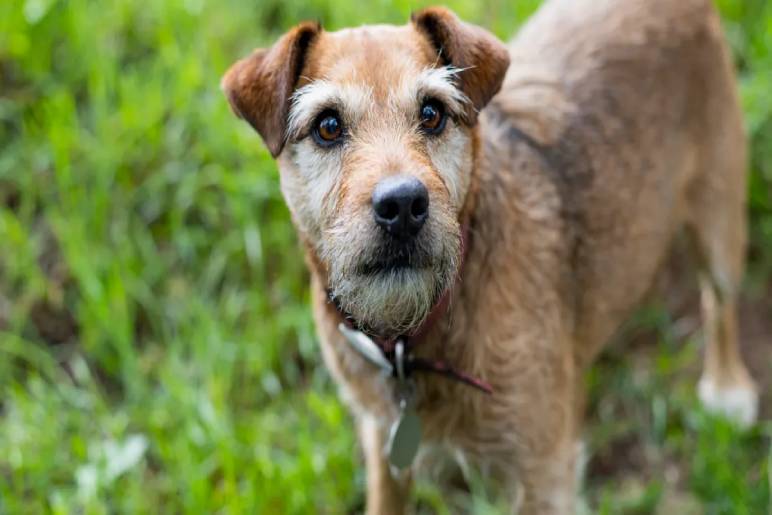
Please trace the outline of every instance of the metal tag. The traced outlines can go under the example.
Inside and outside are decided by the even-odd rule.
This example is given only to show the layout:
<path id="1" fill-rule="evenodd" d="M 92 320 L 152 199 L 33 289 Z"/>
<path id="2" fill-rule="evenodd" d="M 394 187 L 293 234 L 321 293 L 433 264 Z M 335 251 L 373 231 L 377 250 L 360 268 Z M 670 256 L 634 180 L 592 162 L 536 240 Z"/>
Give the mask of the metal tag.
<path id="1" fill-rule="evenodd" d="M 390 464 L 399 469 L 403 469 L 411 465 L 417 453 L 421 438 L 421 422 L 414 406 L 414 390 L 412 382 L 405 376 L 405 340 L 398 340 L 395 347 L 395 361 L 397 380 L 397 393 L 399 398 L 400 416 L 391 428 L 388 446 L 388 457 Z"/>
<path id="2" fill-rule="evenodd" d="M 399 469 L 403 469 L 411 465 L 417 453 L 421 438 L 421 422 L 418 415 L 412 406 L 407 406 L 402 410 L 399 418 L 392 427 L 388 447 L 388 459 L 391 464 Z"/>
<path id="3" fill-rule="evenodd" d="M 393 373 L 393 367 L 375 342 L 362 332 L 348 327 L 341 322 L 338 327 L 340 331 L 355 350 L 356 350 L 369 361 L 384 370 L 390 375 Z"/>

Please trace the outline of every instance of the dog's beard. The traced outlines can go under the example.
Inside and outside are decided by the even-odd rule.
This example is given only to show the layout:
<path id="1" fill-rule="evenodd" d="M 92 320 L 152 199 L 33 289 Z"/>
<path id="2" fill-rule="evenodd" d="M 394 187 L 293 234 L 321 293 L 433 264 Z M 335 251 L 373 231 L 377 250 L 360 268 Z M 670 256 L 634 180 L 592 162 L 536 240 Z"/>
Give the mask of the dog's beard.
<path id="1" fill-rule="evenodd" d="M 386 247 L 379 233 L 371 234 L 369 238 L 352 239 L 351 234 L 369 234 L 373 232 L 371 227 L 367 226 L 359 230 L 349 227 L 345 229 L 328 231 L 329 239 L 324 258 L 328 265 L 330 293 L 344 312 L 351 316 L 362 329 L 380 336 L 393 337 L 411 332 L 423 322 L 444 293 L 451 285 L 456 275 L 460 250 L 460 237 L 456 224 L 430 220 L 420 236 L 410 247 L 402 252 Z"/>
<path id="2" fill-rule="evenodd" d="M 435 271 L 430 269 L 418 270 L 403 268 L 366 275 L 340 277 L 334 281 L 335 286 L 331 292 L 346 313 L 350 314 L 363 329 L 384 336 L 394 336 L 405 333 L 417 326 L 427 317 L 432 307 L 442 292 L 443 281 L 439 280 Z"/>

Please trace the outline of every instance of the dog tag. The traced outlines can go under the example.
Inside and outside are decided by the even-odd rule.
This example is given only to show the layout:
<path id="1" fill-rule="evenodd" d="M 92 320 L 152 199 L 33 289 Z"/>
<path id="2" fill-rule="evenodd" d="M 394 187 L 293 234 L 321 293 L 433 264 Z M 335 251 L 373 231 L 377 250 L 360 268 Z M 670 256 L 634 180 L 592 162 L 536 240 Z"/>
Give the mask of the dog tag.
<path id="1" fill-rule="evenodd" d="M 411 465 L 417 453 L 421 438 L 421 421 L 414 407 L 414 385 L 405 375 L 406 344 L 404 340 L 397 340 L 395 347 L 395 363 L 397 379 L 397 393 L 399 400 L 400 414 L 398 419 L 391 429 L 388 447 L 388 457 L 390 464 L 399 469 L 403 469 Z"/>
<path id="2" fill-rule="evenodd" d="M 393 367 L 375 342 L 362 332 L 348 327 L 341 322 L 338 327 L 340 331 L 351 345 L 364 357 L 369 361 L 384 370 L 390 375 L 393 371 Z"/>
<path id="3" fill-rule="evenodd" d="M 401 410 L 400 416 L 396 423 L 392 426 L 391 431 L 388 448 L 388 457 L 390 464 L 399 469 L 403 469 L 411 465 L 417 453 L 421 438 L 421 422 L 419 417 L 415 410 L 412 406 L 408 405 Z"/>

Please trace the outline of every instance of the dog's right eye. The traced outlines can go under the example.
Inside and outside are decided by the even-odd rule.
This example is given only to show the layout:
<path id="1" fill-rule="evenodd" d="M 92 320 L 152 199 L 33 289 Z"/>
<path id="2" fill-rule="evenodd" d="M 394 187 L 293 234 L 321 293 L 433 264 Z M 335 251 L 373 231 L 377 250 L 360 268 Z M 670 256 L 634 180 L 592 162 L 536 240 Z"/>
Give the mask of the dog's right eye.
<path id="1" fill-rule="evenodd" d="M 323 147 L 328 147 L 339 141 L 343 134 L 343 125 L 337 113 L 328 111 L 318 116 L 315 122 L 312 130 L 312 134 L 316 143 Z"/>

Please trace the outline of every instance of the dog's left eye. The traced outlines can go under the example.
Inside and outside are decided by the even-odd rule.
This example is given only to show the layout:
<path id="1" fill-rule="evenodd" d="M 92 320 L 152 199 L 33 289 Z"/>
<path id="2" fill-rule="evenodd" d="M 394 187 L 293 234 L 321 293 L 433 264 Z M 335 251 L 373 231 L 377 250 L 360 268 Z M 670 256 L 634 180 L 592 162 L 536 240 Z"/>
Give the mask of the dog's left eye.
<path id="1" fill-rule="evenodd" d="M 424 102 L 421 107 L 420 112 L 421 128 L 425 133 L 435 135 L 439 134 L 444 129 L 446 121 L 446 115 L 444 107 L 438 100 L 430 99 Z"/>

